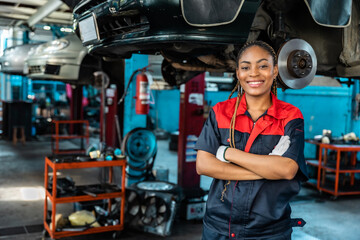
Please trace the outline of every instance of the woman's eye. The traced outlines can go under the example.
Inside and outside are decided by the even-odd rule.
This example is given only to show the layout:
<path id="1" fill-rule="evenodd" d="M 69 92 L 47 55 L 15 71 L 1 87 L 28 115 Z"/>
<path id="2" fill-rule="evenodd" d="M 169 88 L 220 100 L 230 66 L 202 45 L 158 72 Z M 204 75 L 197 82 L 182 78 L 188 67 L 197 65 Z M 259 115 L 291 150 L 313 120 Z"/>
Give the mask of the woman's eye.
<path id="1" fill-rule="evenodd" d="M 268 67 L 268 65 L 261 65 L 260 68 L 263 69 Z"/>
<path id="2" fill-rule="evenodd" d="M 240 68 L 243 70 L 248 70 L 250 68 L 248 67 L 244 67 L 246 66 Z"/>

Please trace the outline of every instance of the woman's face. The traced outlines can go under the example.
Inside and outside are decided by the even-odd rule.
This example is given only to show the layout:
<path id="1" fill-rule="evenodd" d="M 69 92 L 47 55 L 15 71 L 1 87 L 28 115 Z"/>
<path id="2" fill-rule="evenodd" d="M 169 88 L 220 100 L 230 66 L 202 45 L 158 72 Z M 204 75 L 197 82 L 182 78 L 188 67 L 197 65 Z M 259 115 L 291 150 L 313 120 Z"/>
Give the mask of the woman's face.
<path id="1" fill-rule="evenodd" d="M 270 53 L 269 53 L 264 49 L 258 46 L 251 46 L 243 52 L 241 57 L 239 60 L 239 66 L 236 72 L 239 81 L 243 89 L 248 96 L 258 97 L 266 95 L 270 93 L 272 84 L 278 73 L 278 67 L 274 65 L 273 59 Z"/>

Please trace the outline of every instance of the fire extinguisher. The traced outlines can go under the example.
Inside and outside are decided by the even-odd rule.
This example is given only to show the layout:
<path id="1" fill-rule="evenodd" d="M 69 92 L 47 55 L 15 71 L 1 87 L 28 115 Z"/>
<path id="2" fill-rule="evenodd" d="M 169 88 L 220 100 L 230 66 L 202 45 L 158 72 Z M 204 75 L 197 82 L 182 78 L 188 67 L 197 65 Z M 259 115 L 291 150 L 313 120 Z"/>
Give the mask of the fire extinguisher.
<path id="1" fill-rule="evenodd" d="M 147 75 L 144 73 L 139 73 L 136 78 L 137 83 L 136 84 L 136 95 L 135 97 L 136 101 L 135 110 L 136 114 L 148 114 L 149 112 L 150 94 L 150 90 L 149 81 Z"/>

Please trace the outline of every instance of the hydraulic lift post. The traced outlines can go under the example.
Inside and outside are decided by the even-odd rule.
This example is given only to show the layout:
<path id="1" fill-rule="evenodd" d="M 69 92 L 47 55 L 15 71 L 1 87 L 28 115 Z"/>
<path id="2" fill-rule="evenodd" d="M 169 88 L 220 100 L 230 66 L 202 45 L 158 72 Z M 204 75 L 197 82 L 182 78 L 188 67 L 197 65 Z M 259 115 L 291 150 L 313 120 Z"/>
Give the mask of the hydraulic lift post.
<path id="1" fill-rule="evenodd" d="M 200 177 L 196 171 L 196 157 L 197 153 L 194 148 L 203 126 L 204 122 L 203 112 L 204 104 L 205 80 L 205 73 L 202 73 L 193 78 L 185 84 L 181 85 L 180 90 L 180 110 L 179 127 L 178 150 L 178 185 L 184 188 L 195 189 L 200 187 Z"/>
<path id="2" fill-rule="evenodd" d="M 105 104 L 100 106 L 106 106 L 104 110 L 103 107 L 100 108 L 100 130 L 101 142 L 103 142 L 109 147 L 116 147 L 117 143 L 116 139 L 117 135 L 116 123 L 117 107 L 117 90 L 115 85 L 110 85 L 110 87 L 109 88 L 105 88 L 105 98 L 101 97 L 102 101 L 104 100 Z M 104 129 L 103 128 L 103 121 L 105 121 L 105 133 L 103 134 Z M 105 135 L 105 139 L 101 139 L 104 137 Z M 105 117 L 102 115 L 105 114 Z"/>
<path id="3" fill-rule="evenodd" d="M 83 120 L 83 107 L 82 103 L 83 93 L 83 87 L 82 85 L 78 85 L 74 88 L 70 88 L 72 89 L 71 93 L 70 104 L 70 120 Z M 79 133 L 80 129 L 76 129 L 76 126 L 74 130 L 74 128 L 73 124 L 71 124 L 69 130 L 69 132 L 70 134 Z"/>

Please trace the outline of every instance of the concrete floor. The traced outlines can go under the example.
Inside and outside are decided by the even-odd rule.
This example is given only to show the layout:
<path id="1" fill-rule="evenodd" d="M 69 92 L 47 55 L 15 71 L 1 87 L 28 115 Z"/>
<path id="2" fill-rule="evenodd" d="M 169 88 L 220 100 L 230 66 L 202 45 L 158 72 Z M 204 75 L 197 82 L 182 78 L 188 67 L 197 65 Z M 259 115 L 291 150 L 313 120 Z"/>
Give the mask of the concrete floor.
<path id="1" fill-rule="evenodd" d="M 19 143 L 15 146 L 10 142 L 0 139 L 0 239 L 13 240 L 38 240 L 43 238 L 42 230 L 44 195 L 43 183 L 44 179 L 44 157 L 51 154 L 50 140 L 46 137 L 23 144 Z M 337 240 L 341 239 L 352 240 L 360 239 L 356 226 L 360 221 L 360 196 L 345 196 L 332 200 L 329 195 L 324 194 L 320 195 L 315 189 L 304 185 L 299 196 L 292 201 L 293 217 L 301 217 L 308 223 L 302 228 L 294 228 L 292 239 L 299 240 Z M 138 232 L 126 229 L 120 234 L 119 239 L 129 240 L 142 239 L 197 240 L 201 239 L 202 224 L 200 220 L 187 221 L 176 219 L 173 226 L 171 236 L 165 238 L 147 233 Z M 177 153 L 168 150 L 168 140 L 159 140 L 158 145 L 158 152 L 155 167 L 169 168 L 169 182 L 177 183 Z M 97 176 L 92 169 L 71 172 L 76 183 L 97 181 Z M 67 238 L 64 240 L 98 239 L 102 240 L 113 239 L 111 233 L 98 234 Z M 211 178 L 201 177 L 201 188 L 209 189 Z M 58 211 L 69 212 L 69 207 L 58 207 Z M 68 173 L 64 171 L 64 176 Z"/>

